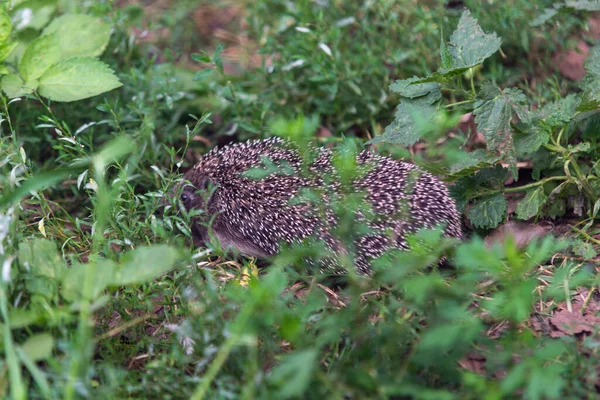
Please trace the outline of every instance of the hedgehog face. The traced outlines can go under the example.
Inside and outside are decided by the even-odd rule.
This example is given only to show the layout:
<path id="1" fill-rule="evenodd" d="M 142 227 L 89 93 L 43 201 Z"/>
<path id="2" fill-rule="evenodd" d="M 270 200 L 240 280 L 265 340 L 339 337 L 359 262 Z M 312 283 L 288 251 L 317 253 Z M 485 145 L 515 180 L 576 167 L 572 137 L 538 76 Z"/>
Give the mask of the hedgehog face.
<path id="1" fill-rule="evenodd" d="M 206 210 L 206 205 L 208 202 L 210 195 L 209 190 L 209 181 L 208 177 L 196 173 L 192 174 L 188 172 L 184 177 L 184 183 L 181 183 L 179 199 L 187 211 L 194 210 Z"/>

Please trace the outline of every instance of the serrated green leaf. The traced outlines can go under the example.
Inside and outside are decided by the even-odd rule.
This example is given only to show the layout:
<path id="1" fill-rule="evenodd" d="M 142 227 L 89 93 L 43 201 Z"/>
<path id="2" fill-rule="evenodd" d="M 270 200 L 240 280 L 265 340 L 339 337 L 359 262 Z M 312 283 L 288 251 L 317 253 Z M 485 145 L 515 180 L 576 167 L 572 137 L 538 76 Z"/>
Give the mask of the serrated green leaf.
<path id="1" fill-rule="evenodd" d="M 25 269 L 29 271 L 29 275 L 46 277 L 55 280 L 61 280 L 66 272 L 66 266 L 59 254 L 56 245 L 53 241 L 45 239 L 35 239 L 30 241 L 19 243 L 19 262 Z"/>
<path id="2" fill-rule="evenodd" d="M 497 227 L 504 218 L 507 210 L 507 202 L 502 194 L 495 194 L 497 195 L 488 196 L 477 200 L 468 213 L 468 217 L 474 226 L 481 229 L 489 229 Z"/>
<path id="3" fill-rule="evenodd" d="M 488 146 L 488 150 L 496 151 L 504 156 L 504 159 L 508 161 L 511 165 L 513 176 L 516 176 L 516 154 L 513 139 L 513 130 L 511 126 L 511 121 L 515 112 L 520 115 L 525 114 L 524 105 L 527 99 L 520 89 L 510 88 L 501 90 L 494 84 L 490 82 L 486 82 L 482 87 L 474 106 L 475 121 L 478 126 L 478 130 L 483 134 Z"/>
<path id="4" fill-rule="evenodd" d="M 108 44 L 110 37 L 110 25 L 99 19 L 89 15 L 79 14 L 66 14 L 53 20 L 51 24 L 43 30 L 43 35 L 47 35 L 56 33 L 58 37 L 63 56 L 65 59 L 73 57 L 96 57 L 102 54 Z"/>
<path id="5" fill-rule="evenodd" d="M 390 85 L 390 90 L 400 95 L 400 96 L 412 99 L 424 97 L 423 101 L 429 104 L 432 104 L 441 98 L 441 88 L 439 84 L 435 83 L 414 83 L 420 81 L 421 79 L 417 77 L 412 77 L 412 78 L 396 81 Z"/>
<path id="6" fill-rule="evenodd" d="M 51 357 L 54 346 L 54 340 L 53 336 L 48 333 L 41 333 L 32 336 L 28 338 L 26 342 L 22 344 L 21 348 L 27 355 L 32 361 L 39 361 L 47 359 Z"/>
<path id="7" fill-rule="evenodd" d="M 489 153 L 482 149 L 478 149 L 468 153 L 462 153 L 461 159 L 453 163 L 449 168 L 449 174 L 452 179 L 454 179 L 466 176 L 472 176 L 477 171 L 493 165 L 500 160 L 499 156 L 490 155 Z"/>
<path id="8" fill-rule="evenodd" d="M 145 283 L 167 272 L 173 268 L 175 263 L 179 258 L 177 250 L 166 245 L 155 245 L 153 246 L 139 247 L 135 250 L 128 253 L 123 256 L 121 265 L 118 266 L 110 281 L 110 285 L 115 286 L 119 286 Z"/>
<path id="9" fill-rule="evenodd" d="M 40 77 L 39 84 L 39 93 L 43 96 L 55 101 L 69 102 L 83 99 L 103 93 L 122 86 L 122 84 L 107 65 L 96 59 L 83 57 L 74 57 L 60 62 L 52 66 Z"/>
<path id="10" fill-rule="evenodd" d="M 42 36 L 32 41 L 26 48 L 19 65 L 19 71 L 22 77 L 27 81 L 38 79 L 49 67 L 58 62 L 61 58 L 61 52 L 58 41 L 58 38 L 55 34 Z"/>
<path id="11" fill-rule="evenodd" d="M 441 67 L 441 68 L 445 69 L 449 69 L 452 68 L 453 60 L 452 55 L 448 49 L 444 38 L 443 32 L 441 29 L 440 36 L 441 36 L 440 45 Z"/>
<path id="12" fill-rule="evenodd" d="M 520 156 L 522 155 L 529 154 L 536 152 L 541 146 L 548 143 L 550 136 L 545 132 L 536 129 L 532 129 L 531 131 L 525 134 L 516 134 L 514 137 L 514 146 L 516 150 L 516 154 Z"/>
<path id="13" fill-rule="evenodd" d="M 470 68 L 455 68 L 451 69 L 441 69 L 437 71 L 425 78 L 420 79 L 414 83 L 418 84 L 423 83 L 429 83 L 433 82 L 442 83 L 446 83 L 450 81 L 454 78 L 462 75 L 467 72 Z"/>
<path id="14" fill-rule="evenodd" d="M 10 16 L 3 10 L 0 10 L 0 44 L 1 44 L 5 43 L 8 39 L 12 30 L 12 25 Z"/>
<path id="15" fill-rule="evenodd" d="M 471 16 L 470 11 L 465 10 L 460 18 L 458 26 L 450 38 L 450 42 L 449 51 L 452 56 L 453 60 L 452 68 L 469 68 L 479 64 L 496 52 L 500 47 L 502 39 L 497 37 L 496 33 L 486 34 L 478 24 L 476 19 Z"/>
<path id="16" fill-rule="evenodd" d="M 600 11 L 600 1 L 594 0 L 596 1 L 582 0 L 565 0 L 565 6 L 576 10 L 583 11 Z"/>
<path id="17" fill-rule="evenodd" d="M 580 84 L 580 88 L 584 91 L 584 99 L 581 106 L 585 106 L 589 103 L 593 103 L 587 107 L 590 108 L 600 102 L 600 46 L 597 42 L 596 45 L 590 48 L 588 55 L 584 62 L 584 67 L 587 72 L 587 75 Z"/>
<path id="18" fill-rule="evenodd" d="M 374 138 L 367 143 L 372 144 L 385 142 L 396 144 L 409 145 L 413 144 L 417 141 L 424 135 L 433 129 L 433 125 L 437 109 L 433 104 L 441 99 L 441 94 L 440 85 L 436 83 L 428 83 L 412 84 L 420 78 L 414 77 L 409 79 L 399 80 L 390 85 L 390 89 L 404 97 L 396 110 L 395 117 L 391 124 L 386 127 L 383 135 Z"/>
<path id="19" fill-rule="evenodd" d="M 548 198 L 542 186 L 541 186 L 533 190 L 528 191 L 526 197 L 518 203 L 516 210 L 517 217 L 520 219 L 525 220 L 529 219 L 535 216 L 539 215 L 541 207 L 544 205 Z"/>
<path id="20" fill-rule="evenodd" d="M 366 144 L 388 143 L 408 146 L 413 144 L 430 131 L 432 130 L 437 108 L 431 105 L 423 98 L 412 99 L 406 99 L 397 107 L 394 120 L 386 128 L 383 135 L 375 137 Z"/>
<path id="21" fill-rule="evenodd" d="M 545 105 L 533 113 L 533 117 L 539 120 L 546 127 L 552 128 L 562 126 L 570 122 L 575 115 L 581 102 L 581 98 L 577 95 L 573 94 L 569 94 L 568 96 L 557 101 L 549 103 Z"/>
<path id="22" fill-rule="evenodd" d="M 29 94 L 33 92 L 34 88 L 28 87 L 22 79 L 18 75 L 12 74 L 8 74 L 3 76 L 2 77 L 1 85 L 3 90 L 9 98 L 14 98 L 22 96 Z"/>
<path id="23" fill-rule="evenodd" d="M 18 42 L 7 42 L 0 45 L 0 62 L 4 61 L 11 53 L 18 44 Z"/>

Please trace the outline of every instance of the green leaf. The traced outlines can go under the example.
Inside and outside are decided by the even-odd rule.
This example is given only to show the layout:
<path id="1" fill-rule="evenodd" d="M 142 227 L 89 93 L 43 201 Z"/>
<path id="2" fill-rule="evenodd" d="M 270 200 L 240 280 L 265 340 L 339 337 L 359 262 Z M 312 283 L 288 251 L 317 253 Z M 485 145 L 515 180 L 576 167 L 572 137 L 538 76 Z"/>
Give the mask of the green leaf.
<path id="1" fill-rule="evenodd" d="M 200 70 L 194 74 L 193 79 L 195 81 L 201 81 L 206 79 L 213 73 L 213 69 L 209 68 L 205 68 Z"/>
<path id="2" fill-rule="evenodd" d="M 280 387 L 277 398 L 285 399 L 299 396 L 305 393 L 311 380 L 313 372 L 318 360 L 318 355 L 317 351 L 313 349 L 297 351 L 284 356 L 280 363 L 273 369 L 269 377 L 269 381 Z"/>
<path id="3" fill-rule="evenodd" d="M 46 277 L 57 281 L 62 279 L 66 271 L 66 266 L 58 252 L 55 242 L 45 239 L 35 239 L 30 241 L 19 243 L 19 263 L 27 270 L 29 275 Z"/>
<path id="4" fill-rule="evenodd" d="M 54 340 L 53 336 L 48 333 L 42 333 L 29 337 L 26 342 L 22 344 L 21 348 L 27 355 L 32 361 L 38 361 L 45 360 L 51 357 L 54 346 Z"/>
<path id="5" fill-rule="evenodd" d="M 10 191 L 6 190 L 0 197 L 0 207 L 15 203 L 19 201 L 24 197 L 30 194 L 30 192 L 44 189 L 51 186 L 60 181 L 67 179 L 71 171 L 70 169 L 57 169 L 57 170 L 39 173 L 28 179 L 19 186 Z M 2 82 L 4 83 L 5 75 Z"/>
<path id="6" fill-rule="evenodd" d="M 425 101 L 432 104 L 441 98 L 441 88 L 439 84 L 431 82 L 425 83 L 418 83 L 421 79 L 417 77 L 412 77 L 412 78 L 396 81 L 390 85 L 390 90 L 400 95 L 400 96 L 412 99 L 417 98 L 425 97 Z"/>
<path id="7" fill-rule="evenodd" d="M 7 43 L 0 44 L 0 62 L 4 61 L 11 53 L 18 44 L 18 42 L 5 42 Z"/>
<path id="8" fill-rule="evenodd" d="M 443 31 L 442 29 L 440 34 L 441 38 L 440 47 L 441 65 L 441 69 L 448 69 L 452 68 L 453 60 L 452 55 L 448 49 L 446 45 L 445 39 L 444 38 Z"/>
<path id="9" fill-rule="evenodd" d="M 497 152 L 504 155 L 504 159 L 508 161 L 512 167 L 514 177 L 516 174 L 516 158 L 515 149 L 513 141 L 513 130 L 511 126 L 511 121 L 515 112 L 518 116 L 526 113 L 524 106 L 526 98 L 521 90 L 512 88 L 501 90 L 494 83 L 488 82 L 482 86 L 482 87 L 474 106 L 475 121 L 478 126 L 478 130 L 483 134 L 488 146 L 489 150 Z"/>
<path id="10" fill-rule="evenodd" d="M 386 127 L 383 135 L 372 139 L 367 143 L 372 144 L 384 142 L 396 144 L 409 145 L 413 144 L 427 133 L 433 130 L 437 108 L 433 104 L 438 101 L 441 97 L 440 85 L 436 83 L 424 83 L 412 84 L 420 79 L 414 77 L 406 80 L 399 80 L 390 85 L 390 89 L 404 97 L 397 108 L 394 121 Z"/>
<path id="11" fill-rule="evenodd" d="M 541 14 L 535 18 L 534 19 L 534 20 L 530 22 L 530 26 L 532 27 L 536 27 L 544 24 L 551 19 L 556 15 L 557 15 L 560 9 L 564 5 L 560 4 L 556 4 L 555 3 L 554 8 L 545 8 L 542 14 Z"/>
<path id="12" fill-rule="evenodd" d="M 397 108 L 394 121 L 386 127 L 383 135 L 375 137 L 366 143 L 369 144 L 375 144 L 384 142 L 394 144 L 398 144 L 406 146 L 412 145 L 433 129 L 433 125 L 437 109 L 436 107 L 428 104 L 421 98 L 413 100 L 404 100 Z"/>
<path id="13" fill-rule="evenodd" d="M 539 119 L 542 124 L 547 127 L 557 127 L 562 126 L 572 121 L 573 117 L 574 117 L 581 102 L 581 98 L 575 94 L 571 94 L 557 101 L 548 103 L 536 111 L 533 115 L 535 118 Z"/>
<path id="14" fill-rule="evenodd" d="M 92 157 L 92 161 L 95 169 L 103 172 L 107 165 L 115 161 L 120 159 L 135 150 L 135 143 L 130 136 L 121 135 L 116 137 L 102 147 L 104 148 Z"/>
<path id="15" fill-rule="evenodd" d="M 541 131 L 537 129 L 531 129 L 530 131 L 524 134 L 516 134 L 514 137 L 514 145 L 516 152 L 519 156 L 536 152 L 541 146 L 548 143 L 550 137 L 548 133 Z"/>
<path id="16" fill-rule="evenodd" d="M 35 363 L 22 348 L 17 348 L 16 351 L 18 355 L 20 360 L 27 369 L 31 375 L 38 386 L 39 389 L 44 398 L 52 398 L 51 390 L 46 375 Z"/>
<path id="17" fill-rule="evenodd" d="M 200 51 L 200 54 L 196 53 L 192 53 L 191 56 L 192 59 L 197 62 L 208 63 L 210 63 L 212 60 L 210 56 L 207 53 Z"/>
<path id="18" fill-rule="evenodd" d="M 39 93 L 43 96 L 55 101 L 62 101 L 67 102 L 79 100 L 91 97 L 111 90 L 122 86 L 122 84 L 107 65 L 98 60 L 91 58 L 77 57 L 61 61 L 51 67 L 40 77 L 39 84 Z"/>
<path id="19" fill-rule="evenodd" d="M 533 190 L 528 191 L 526 197 L 518 203 L 516 210 L 517 216 L 520 219 L 526 220 L 533 217 L 538 215 L 542 206 L 544 205 L 548 197 L 545 192 L 543 187 L 541 186 Z"/>
<path id="20" fill-rule="evenodd" d="M 49 67 L 58 62 L 61 58 L 61 51 L 58 42 L 57 35 L 50 35 L 42 36 L 32 41 L 26 48 L 19 65 L 19 71 L 22 77 L 27 81 L 39 78 Z"/>
<path id="21" fill-rule="evenodd" d="M 449 176 L 452 180 L 467 176 L 472 176 L 475 172 L 487 167 L 493 166 L 501 157 L 491 155 L 483 149 L 477 149 L 476 151 L 460 153 L 460 158 L 449 166 Z"/>
<path id="22" fill-rule="evenodd" d="M 600 1 L 580 0 L 565 0 L 565 6 L 579 11 L 600 11 Z"/>
<path id="23" fill-rule="evenodd" d="M 86 264 L 78 263 L 74 263 L 69 269 L 63 280 L 60 292 L 62 297 L 69 302 L 73 302 L 80 301 L 84 296 L 82 284 L 85 278 L 86 273 L 92 273 L 85 270 L 94 268 L 93 286 L 87 296 L 89 296 L 88 300 L 92 301 L 98 298 L 109 285 L 114 273 L 116 266 L 113 261 L 104 259 L 98 261 L 94 264 L 90 263 Z"/>
<path id="24" fill-rule="evenodd" d="M 472 17 L 469 11 L 465 10 L 460 18 L 458 26 L 450 38 L 450 46 L 448 50 L 452 56 L 453 60 L 452 68 L 469 68 L 479 64 L 496 52 L 500 47 L 502 39 L 497 37 L 496 33 L 486 34 L 478 24 L 476 19 Z"/>
<path id="25" fill-rule="evenodd" d="M 592 101 L 596 103 L 600 101 L 600 46 L 597 42 L 596 45 L 590 48 L 588 55 L 584 63 L 584 67 L 587 72 L 587 76 L 583 80 L 580 85 L 581 88 L 584 92 L 584 99 L 583 103 L 588 103 Z"/>
<path id="26" fill-rule="evenodd" d="M 18 75 L 12 74 L 8 74 L 2 76 L 1 84 L 3 92 L 10 98 L 14 98 L 24 96 L 33 92 L 34 88 L 29 87 L 25 83 Z"/>
<path id="27" fill-rule="evenodd" d="M 214 55 L 212 58 L 212 60 L 217 67 L 220 71 L 223 71 L 222 50 L 223 52 L 224 46 L 222 43 L 219 43 L 216 50 Z"/>
<path id="28" fill-rule="evenodd" d="M 139 247 L 135 250 L 125 254 L 122 259 L 122 263 L 117 268 L 110 282 L 111 286 L 119 286 L 145 283 L 167 272 L 173 268 L 175 263 L 179 258 L 179 254 L 176 249 L 165 245 L 155 245 L 153 246 Z"/>
<path id="29" fill-rule="evenodd" d="M 13 28 L 17 31 L 21 32 L 27 29 L 38 30 L 42 29 L 49 22 L 57 7 L 57 0 L 27 0 L 18 3 L 14 9 L 11 12 L 13 23 Z"/>
<path id="30" fill-rule="evenodd" d="M 488 229 L 497 227 L 503 219 L 507 210 L 507 202 L 502 194 L 496 194 L 479 199 L 468 212 L 468 217 L 474 226 L 481 229 Z"/>
<path id="31" fill-rule="evenodd" d="M 1 44 L 5 43 L 8 39 L 12 30 L 12 25 L 10 16 L 4 11 L 0 9 L 0 44 Z"/>
<path id="32" fill-rule="evenodd" d="M 62 52 L 65 59 L 73 57 L 96 57 L 102 54 L 108 44 L 110 37 L 110 25 L 99 19 L 89 15 L 79 14 L 67 14 L 54 19 L 49 26 L 44 29 L 43 34 L 46 35 L 56 33 L 58 36 Z"/>

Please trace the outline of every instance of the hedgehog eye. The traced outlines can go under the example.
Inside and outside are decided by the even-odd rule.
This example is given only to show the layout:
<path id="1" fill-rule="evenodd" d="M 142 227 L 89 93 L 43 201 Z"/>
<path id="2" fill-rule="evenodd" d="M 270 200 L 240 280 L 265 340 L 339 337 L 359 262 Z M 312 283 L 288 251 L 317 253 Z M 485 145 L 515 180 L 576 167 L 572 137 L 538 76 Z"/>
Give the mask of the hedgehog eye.
<path id="1" fill-rule="evenodd" d="M 188 200 L 189 198 L 188 194 L 184 193 L 182 193 L 180 197 L 180 199 L 184 202 Z"/>

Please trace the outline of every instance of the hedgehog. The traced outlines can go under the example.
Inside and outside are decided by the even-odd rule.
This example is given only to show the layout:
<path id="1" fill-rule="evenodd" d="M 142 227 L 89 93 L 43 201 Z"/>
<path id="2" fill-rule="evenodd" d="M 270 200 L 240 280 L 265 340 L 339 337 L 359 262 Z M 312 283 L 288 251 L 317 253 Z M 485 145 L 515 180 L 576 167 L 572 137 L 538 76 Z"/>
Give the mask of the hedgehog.
<path id="1" fill-rule="evenodd" d="M 210 240 L 209 228 L 224 249 L 233 249 L 245 255 L 262 258 L 276 255 L 283 245 L 299 244 L 312 237 L 322 241 L 333 254 L 348 251 L 331 233 L 337 222 L 336 216 L 329 206 L 332 200 L 331 193 L 340 193 L 340 181 L 336 177 L 332 161 L 332 150 L 320 147 L 315 148 L 315 155 L 307 168 L 302 168 L 306 163 L 297 149 L 289 140 L 278 137 L 271 138 L 232 144 L 220 148 L 216 147 L 203 156 L 183 177 L 183 187 L 178 187 L 179 199 L 186 210 L 202 210 L 191 220 L 191 231 L 195 242 L 208 244 Z M 404 250 L 409 248 L 405 237 L 423 228 L 434 229 L 441 226 L 445 237 L 462 239 L 461 218 L 444 182 L 411 163 L 382 156 L 366 149 L 356 156 L 356 165 L 365 171 L 351 183 L 351 190 L 362 193 L 371 210 L 372 217 L 367 220 L 360 210 L 356 211 L 358 220 L 366 220 L 369 230 L 354 240 L 354 262 L 358 273 L 371 275 L 371 261 L 393 248 Z M 321 191 L 325 213 L 316 212 L 319 208 L 309 202 L 301 200 L 305 189 L 330 189 Z M 321 267 L 322 272 L 343 273 L 343 269 L 330 260 Z M 258 169 L 264 170 L 258 178 L 249 173 Z"/>

